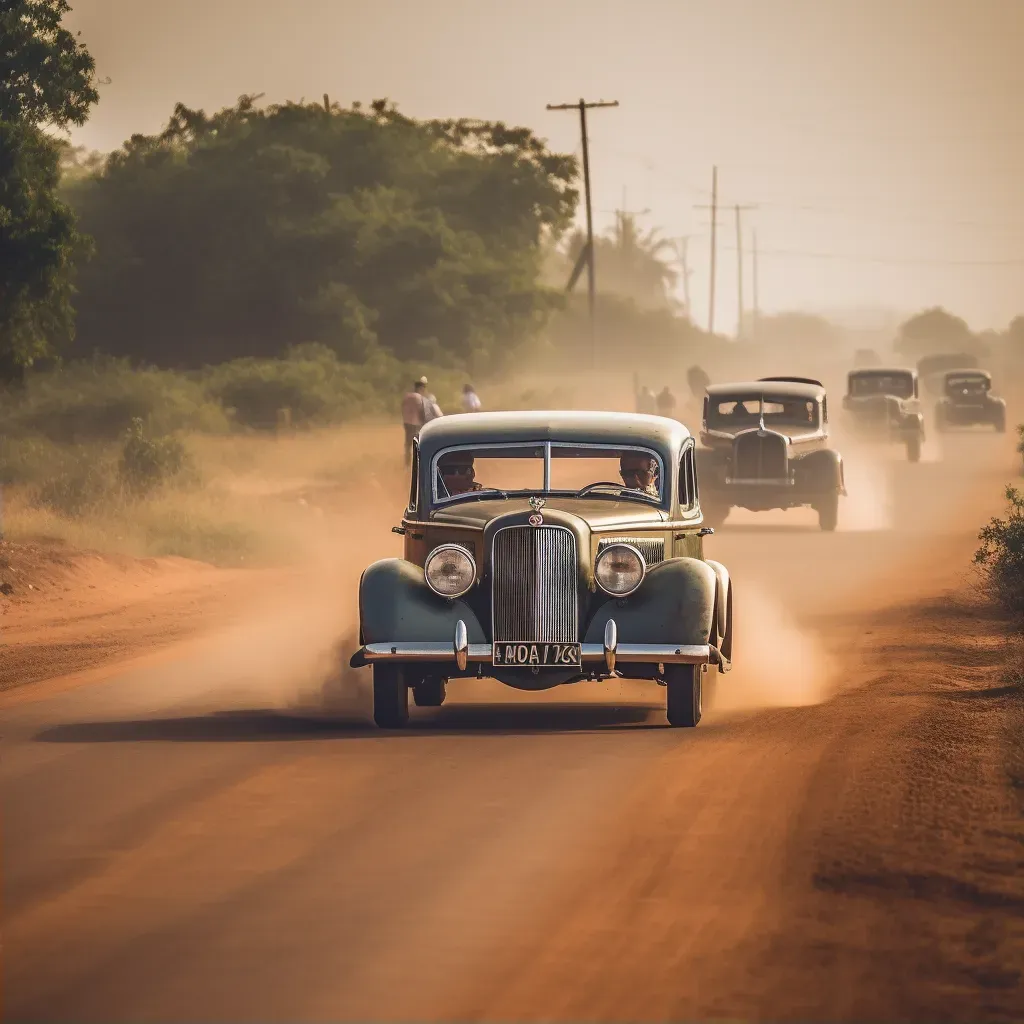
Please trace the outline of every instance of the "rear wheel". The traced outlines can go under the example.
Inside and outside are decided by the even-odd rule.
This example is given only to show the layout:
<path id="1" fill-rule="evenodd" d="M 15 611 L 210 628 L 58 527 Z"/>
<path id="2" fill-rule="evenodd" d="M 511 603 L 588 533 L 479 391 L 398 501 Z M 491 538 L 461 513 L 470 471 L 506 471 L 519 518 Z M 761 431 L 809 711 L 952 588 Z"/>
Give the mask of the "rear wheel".
<path id="1" fill-rule="evenodd" d="M 416 706 L 421 707 L 440 707 L 444 703 L 446 696 L 446 680 L 438 677 L 428 677 L 413 688 L 413 695 Z"/>
<path id="2" fill-rule="evenodd" d="M 916 463 L 919 462 L 921 454 L 921 438 L 919 434 L 914 434 L 907 438 L 906 447 L 908 461 Z"/>
<path id="3" fill-rule="evenodd" d="M 702 718 L 702 692 L 703 666 L 699 665 L 666 665 L 667 715 L 669 725 L 675 727 L 695 727 Z"/>
<path id="4" fill-rule="evenodd" d="M 409 689 L 404 671 L 395 665 L 376 664 L 373 668 L 373 718 L 378 727 L 391 729 L 400 728 L 407 724 L 409 716 Z"/>
<path id="5" fill-rule="evenodd" d="M 819 526 L 822 531 L 833 532 L 837 527 L 838 519 L 839 493 L 833 493 L 828 495 L 816 505 L 819 519 Z"/>

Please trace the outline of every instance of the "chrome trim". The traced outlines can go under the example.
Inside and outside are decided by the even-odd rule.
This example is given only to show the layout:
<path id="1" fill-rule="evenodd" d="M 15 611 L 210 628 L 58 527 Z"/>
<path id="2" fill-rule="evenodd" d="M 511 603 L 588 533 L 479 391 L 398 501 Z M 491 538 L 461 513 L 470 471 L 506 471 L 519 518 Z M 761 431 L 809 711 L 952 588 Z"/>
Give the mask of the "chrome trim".
<path id="1" fill-rule="evenodd" d="M 599 551 L 594 561 L 594 580 L 599 589 L 609 597 L 618 598 L 626 597 L 634 593 L 642 583 L 647 574 L 648 564 L 642 553 L 635 544 L 627 542 L 618 542 L 610 545 Z M 619 546 L 631 549 L 640 561 L 642 571 L 640 577 L 635 586 L 626 591 L 614 592 L 606 589 L 600 582 L 597 575 L 597 570 L 601 561 L 614 548 Z"/>
<path id="2" fill-rule="evenodd" d="M 478 570 L 474 555 L 461 543 L 442 543 L 433 548 L 428 555 L 424 562 L 424 579 L 429 589 L 438 596 L 451 600 L 464 596 L 476 583 Z M 446 550 L 457 550 L 468 558 L 472 567 L 472 579 L 468 586 L 463 590 L 457 593 L 442 593 L 436 590 L 430 580 L 427 571 L 430 564 L 437 555 Z"/>
<path id="3" fill-rule="evenodd" d="M 469 645 L 467 628 L 465 622 L 460 619 L 456 624 L 453 647 L 456 663 L 460 670 L 463 671 L 467 668 Z"/>
<path id="4" fill-rule="evenodd" d="M 614 672 L 615 668 L 618 643 L 617 634 L 617 625 L 614 619 L 609 618 L 605 625 L 603 643 L 606 669 L 610 673 Z"/>
<path id="5" fill-rule="evenodd" d="M 725 480 L 725 484 L 731 486 L 735 485 L 750 486 L 777 486 L 788 487 L 795 486 L 795 481 L 789 478 L 777 478 L 773 479 L 759 478 L 734 478 L 726 476 Z"/>
<path id="6" fill-rule="evenodd" d="M 575 534 L 566 527 L 550 523 L 534 527 L 523 524 L 506 526 L 496 530 L 492 540 L 490 572 L 491 578 L 491 638 L 493 642 L 531 642 L 574 643 L 578 641 L 578 554 Z"/>
<path id="7" fill-rule="evenodd" d="M 721 664 L 721 656 L 717 648 L 707 645 L 674 645 L 616 644 L 617 662 L 638 663 L 694 664 Z M 382 661 L 420 661 L 453 662 L 453 645 L 448 642 L 384 642 L 365 645 L 359 652 L 367 663 Z M 493 645 L 487 644 L 469 644 L 467 648 L 467 663 L 491 663 Z M 605 644 L 585 643 L 581 645 L 582 662 L 606 663 Z"/>

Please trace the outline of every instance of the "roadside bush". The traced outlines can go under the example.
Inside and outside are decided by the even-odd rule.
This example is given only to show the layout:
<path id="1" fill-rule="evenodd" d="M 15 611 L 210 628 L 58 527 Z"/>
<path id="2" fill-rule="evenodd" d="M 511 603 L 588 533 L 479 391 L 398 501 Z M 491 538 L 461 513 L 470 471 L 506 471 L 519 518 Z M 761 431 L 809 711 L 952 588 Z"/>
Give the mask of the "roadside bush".
<path id="1" fill-rule="evenodd" d="M 1024 495 L 1013 486 L 1007 486 L 1005 493 L 1007 504 L 1005 518 L 994 517 L 978 532 L 981 545 L 974 555 L 974 562 L 982 569 L 1001 604 L 1009 611 L 1015 614 L 1024 614 Z"/>
<path id="2" fill-rule="evenodd" d="M 182 471 L 187 463 L 187 454 L 184 444 L 175 437 L 151 438 L 146 435 L 143 422 L 140 418 L 134 418 L 126 433 L 118 467 L 118 476 L 126 492 L 133 497 L 143 496 Z"/>
<path id="3" fill-rule="evenodd" d="M 48 467 L 46 473 L 34 488 L 33 504 L 47 508 L 62 515 L 74 518 L 81 517 L 120 498 L 120 488 L 112 453 L 96 446 L 74 446 L 58 450 L 57 458 Z"/>
<path id="4" fill-rule="evenodd" d="M 223 408 L 210 399 L 201 381 L 168 371 L 134 368 L 128 361 L 102 358 L 72 363 L 54 370 L 28 374 L 22 384 L 0 393 L 0 436 L 38 435 L 67 445 L 96 440 L 116 440 L 128 429 L 134 419 L 141 419 L 149 430 L 162 435 L 183 428 L 215 433 L 227 431 L 230 425 Z"/>

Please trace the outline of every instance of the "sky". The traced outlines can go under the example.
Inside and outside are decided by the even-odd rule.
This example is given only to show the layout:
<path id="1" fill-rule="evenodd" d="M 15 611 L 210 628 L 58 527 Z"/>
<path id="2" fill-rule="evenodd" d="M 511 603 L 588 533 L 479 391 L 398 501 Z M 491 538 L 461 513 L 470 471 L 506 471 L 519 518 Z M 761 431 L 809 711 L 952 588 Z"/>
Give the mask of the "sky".
<path id="1" fill-rule="evenodd" d="M 686 237 L 693 319 L 706 325 L 710 306 L 710 211 L 712 167 L 718 167 L 719 198 L 715 326 L 734 331 L 740 304 L 735 204 L 752 207 L 741 212 L 744 302 L 753 304 L 753 234 L 757 235 L 757 299 L 763 313 L 802 309 L 866 322 L 940 304 L 965 317 L 974 329 L 1001 328 L 1024 307 L 1024 121 L 1023 0 L 372 0 L 176 0 L 73 0 L 69 26 L 80 31 L 103 80 L 100 105 L 72 141 L 106 152 L 133 134 L 159 131 L 178 101 L 209 110 L 232 104 L 242 93 L 263 93 L 266 102 L 323 97 L 345 103 L 388 97 L 408 116 L 498 119 L 531 127 L 559 151 L 580 153 L 580 120 L 574 113 L 547 111 L 546 104 L 605 99 L 621 104 L 589 116 L 595 222 L 605 230 L 623 206 L 670 238 Z"/>

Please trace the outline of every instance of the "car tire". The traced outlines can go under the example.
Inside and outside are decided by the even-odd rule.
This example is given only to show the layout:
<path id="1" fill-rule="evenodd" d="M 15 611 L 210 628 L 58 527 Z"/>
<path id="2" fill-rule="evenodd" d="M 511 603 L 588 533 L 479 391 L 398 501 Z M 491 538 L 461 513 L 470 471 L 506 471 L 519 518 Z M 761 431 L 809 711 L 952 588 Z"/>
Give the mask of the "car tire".
<path id="1" fill-rule="evenodd" d="M 703 666 L 698 665 L 677 664 L 666 666 L 667 716 L 669 725 L 673 727 L 694 727 L 700 722 L 702 715 L 702 694 Z"/>
<path id="2" fill-rule="evenodd" d="M 818 514 L 820 529 L 825 532 L 835 532 L 838 522 L 839 498 L 838 492 L 829 495 L 816 507 Z"/>
<path id="3" fill-rule="evenodd" d="M 375 664 L 373 668 L 373 715 L 376 725 L 383 729 L 395 729 L 405 727 L 409 718 L 409 689 L 404 671 L 395 665 Z"/>
<path id="4" fill-rule="evenodd" d="M 439 707 L 444 704 L 446 697 L 446 679 L 438 677 L 428 677 L 412 688 L 414 701 L 417 707 Z"/>
<path id="5" fill-rule="evenodd" d="M 906 447 L 908 461 L 915 463 L 920 461 L 921 451 L 921 436 L 916 434 L 907 438 Z"/>

